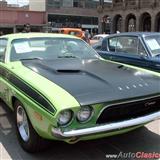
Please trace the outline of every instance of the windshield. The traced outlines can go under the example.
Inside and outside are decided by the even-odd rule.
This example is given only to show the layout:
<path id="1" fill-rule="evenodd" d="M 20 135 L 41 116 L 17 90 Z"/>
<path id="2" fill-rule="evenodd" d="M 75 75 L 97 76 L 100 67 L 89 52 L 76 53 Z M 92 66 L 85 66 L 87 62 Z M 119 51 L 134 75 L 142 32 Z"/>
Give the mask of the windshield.
<path id="1" fill-rule="evenodd" d="M 49 37 L 45 38 L 33 38 L 17 39 L 12 41 L 12 44 L 10 57 L 10 61 L 14 61 L 26 59 L 48 59 L 67 58 L 72 58 L 89 59 L 93 59 L 98 58 L 98 56 L 96 52 L 89 46 L 83 41 L 79 39 L 69 38 L 52 38 Z"/>
<path id="2" fill-rule="evenodd" d="M 145 41 L 151 52 L 153 56 L 154 57 L 158 55 L 160 55 L 160 36 L 159 35 L 155 35 L 153 36 L 149 36 L 145 37 Z"/>

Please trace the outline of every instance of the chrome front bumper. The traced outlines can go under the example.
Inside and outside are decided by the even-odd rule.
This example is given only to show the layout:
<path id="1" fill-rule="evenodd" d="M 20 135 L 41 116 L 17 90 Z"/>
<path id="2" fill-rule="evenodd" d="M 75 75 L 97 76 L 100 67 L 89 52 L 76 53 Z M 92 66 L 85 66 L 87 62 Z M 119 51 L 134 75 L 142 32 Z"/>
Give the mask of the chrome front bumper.
<path id="1" fill-rule="evenodd" d="M 112 123 L 103 125 L 101 125 L 94 127 L 82 129 L 67 131 L 62 132 L 60 128 L 53 128 L 52 130 L 52 134 L 57 137 L 68 138 L 70 138 L 75 137 L 88 135 L 100 133 L 107 132 L 115 130 L 117 130 L 125 128 L 139 125 L 147 123 L 160 118 L 160 111 L 152 114 L 137 118 L 123 121 L 119 122 Z"/>

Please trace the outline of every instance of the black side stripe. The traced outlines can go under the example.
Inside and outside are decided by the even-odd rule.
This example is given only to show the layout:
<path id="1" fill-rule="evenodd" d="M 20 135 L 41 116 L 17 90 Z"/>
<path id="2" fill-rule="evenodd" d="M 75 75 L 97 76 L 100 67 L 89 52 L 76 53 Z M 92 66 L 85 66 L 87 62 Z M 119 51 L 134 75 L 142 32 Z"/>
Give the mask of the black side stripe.
<path id="1" fill-rule="evenodd" d="M 42 107 L 47 111 L 52 114 L 55 112 L 55 108 L 54 110 L 53 106 L 46 97 L 41 94 L 40 92 L 35 89 L 33 89 L 30 85 L 25 82 L 20 78 L 16 76 L 12 73 L 6 69 L 2 67 L 0 67 L 0 76 L 1 76 L 7 81 L 13 85 L 19 90 L 25 94 L 28 98 L 32 99 L 32 101 L 33 101 Z"/>

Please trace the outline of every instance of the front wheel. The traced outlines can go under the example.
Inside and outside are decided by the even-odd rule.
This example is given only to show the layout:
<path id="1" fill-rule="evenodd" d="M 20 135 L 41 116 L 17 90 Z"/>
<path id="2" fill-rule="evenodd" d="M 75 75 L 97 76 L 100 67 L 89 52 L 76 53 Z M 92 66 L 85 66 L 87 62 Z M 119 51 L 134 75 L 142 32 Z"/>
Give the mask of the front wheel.
<path id="1" fill-rule="evenodd" d="M 37 152 L 41 150 L 46 148 L 47 146 L 47 141 L 46 141 L 39 136 L 36 132 L 32 126 L 32 125 L 27 115 L 27 113 L 25 109 L 22 104 L 18 101 L 16 101 L 14 105 L 15 109 L 15 117 L 16 131 L 19 142 L 22 147 L 25 151 L 33 153 L 33 152 Z"/>

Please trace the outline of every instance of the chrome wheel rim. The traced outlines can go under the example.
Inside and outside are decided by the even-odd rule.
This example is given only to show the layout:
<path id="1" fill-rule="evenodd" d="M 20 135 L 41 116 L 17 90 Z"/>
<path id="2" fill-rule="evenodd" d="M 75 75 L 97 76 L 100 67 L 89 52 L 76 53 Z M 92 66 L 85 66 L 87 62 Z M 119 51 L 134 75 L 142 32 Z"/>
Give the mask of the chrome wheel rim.
<path id="1" fill-rule="evenodd" d="M 17 124 L 18 130 L 22 139 L 26 142 L 29 140 L 29 125 L 26 113 L 22 106 L 18 106 L 17 109 L 17 115 L 16 113 L 17 119 Z"/>

